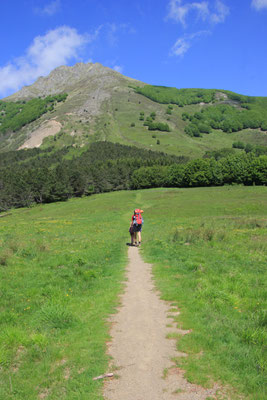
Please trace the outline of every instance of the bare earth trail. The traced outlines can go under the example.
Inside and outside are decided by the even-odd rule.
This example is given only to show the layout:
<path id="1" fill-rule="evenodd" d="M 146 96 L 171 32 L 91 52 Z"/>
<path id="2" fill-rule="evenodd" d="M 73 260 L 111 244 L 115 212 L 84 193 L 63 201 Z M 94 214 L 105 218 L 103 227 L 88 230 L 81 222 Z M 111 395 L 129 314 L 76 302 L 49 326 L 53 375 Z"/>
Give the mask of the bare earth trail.
<path id="1" fill-rule="evenodd" d="M 111 320 L 111 335 L 112 339 L 109 349 L 109 353 L 112 358 L 111 365 L 117 367 L 118 379 L 113 379 L 105 382 L 104 389 L 104 399 L 109 400 L 204 400 L 209 396 L 215 395 L 217 388 L 207 389 L 188 383 L 183 376 L 183 372 L 175 366 L 171 359 L 175 357 L 185 357 L 186 354 L 177 352 L 174 340 L 167 339 L 166 335 L 173 332 L 184 334 L 189 332 L 175 328 L 173 318 L 178 314 L 170 311 L 170 305 L 160 299 L 155 290 L 151 272 L 152 266 L 142 261 L 138 248 L 129 247 L 129 263 L 127 271 L 127 280 L 124 293 L 121 299 L 121 306 L 118 313 Z"/>

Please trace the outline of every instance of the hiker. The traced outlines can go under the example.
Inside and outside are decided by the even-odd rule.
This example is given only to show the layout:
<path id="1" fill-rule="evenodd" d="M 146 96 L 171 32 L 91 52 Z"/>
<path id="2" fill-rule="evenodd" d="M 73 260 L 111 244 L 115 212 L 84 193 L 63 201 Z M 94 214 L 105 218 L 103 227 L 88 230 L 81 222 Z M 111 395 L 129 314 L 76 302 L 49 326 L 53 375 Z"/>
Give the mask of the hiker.
<path id="1" fill-rule="evenodd" d="M 133 227 L 133 232 L 134 232 L 132 245 L 140 246 L 141 244 L 141 232 L 142 228 L 143 220 L 141 213 L 143 213 L 143 210 L 137 209 L 135 209 L 131 221 L 131 227 Z"/>

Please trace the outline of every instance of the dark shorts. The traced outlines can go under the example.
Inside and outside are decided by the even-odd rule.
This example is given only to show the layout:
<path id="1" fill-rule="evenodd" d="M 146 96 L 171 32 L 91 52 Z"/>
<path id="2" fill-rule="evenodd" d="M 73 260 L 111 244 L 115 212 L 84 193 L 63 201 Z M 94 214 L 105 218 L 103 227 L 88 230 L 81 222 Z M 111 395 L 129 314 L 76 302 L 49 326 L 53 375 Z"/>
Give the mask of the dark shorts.
<path id="1" fill-rule="evenodd" d="M 141 232 L 142 226 L 142 224 L 138 224 L 140 225 L 133 225 L 134 231 L 135 232 Z"/>

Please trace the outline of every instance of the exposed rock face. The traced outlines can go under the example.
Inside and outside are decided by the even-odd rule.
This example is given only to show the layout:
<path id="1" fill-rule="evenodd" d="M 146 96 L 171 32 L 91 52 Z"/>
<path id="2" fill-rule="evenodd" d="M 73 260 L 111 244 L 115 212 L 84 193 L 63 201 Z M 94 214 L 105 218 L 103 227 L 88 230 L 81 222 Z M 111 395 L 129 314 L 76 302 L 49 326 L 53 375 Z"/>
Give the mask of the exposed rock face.
<path id="1" fill-rule="evenodd" d="M 54 120 L 49 120 L 51 121 L 45 121 L 39 128 L 32 132 L 30 138 L 26 140 L 26 142 L 21 146 L 20 146 L 18 150 L 22 149 L 26 149 L 38 147 L 42 144 L 44 138 L 50 136 L 52 136 L 58 133 L 61 129 L 62 125 L 58 122 Z"/>
<path id="2" fill-rule="evenodd" d="M 46 77 L 39 77 L 33 85 L 23 87 L 21 90 L 7 98 L 9 100 L 16 100 L 27 99 L 42 96 L 52 95 L 64 92 L 70 93 L 70 92 L 75 91 L 80 88 L 84 92 L 96 90 L 98 94 L 102 90 L 106 87 L 114 86 L 123 82 L 127 83 L 132 82 L 141 83 L 130 78 L 125 77 L 119 73 L 98 63 L 92 64 L 94 63 L 78 63 L 72 67 L 65 66 L 61 66 L 55 69 Z"/>

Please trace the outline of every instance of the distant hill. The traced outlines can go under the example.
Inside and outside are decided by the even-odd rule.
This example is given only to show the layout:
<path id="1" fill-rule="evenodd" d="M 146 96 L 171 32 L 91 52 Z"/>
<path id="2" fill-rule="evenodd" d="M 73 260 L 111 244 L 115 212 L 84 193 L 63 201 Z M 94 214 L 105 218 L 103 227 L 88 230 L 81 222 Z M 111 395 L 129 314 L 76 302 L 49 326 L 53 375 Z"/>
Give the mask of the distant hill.
<path id="1" fill-rule="evenodd" d="M 69 145 L 75 148 L 87 148 L 90 143 L 97 141 L 109 141 L 192 158 L 201 157 L 208 151 L 217 151 L 223 148 L 231 149 L 234 143 L 242 143 L 242 145 L 267 145 L 267 98 L 261 98 L 244 96 L 224 90 L 182 89 L 152 86 L 125 76 L 100 64 L 80 63 L 72 67 L 63 66 L 57 68 L 46 77 L 40 77 L 32 86 L 27 86 L 0 102 L 0 151 L 5 151 L 38 147 L 59 149 Z"/>

